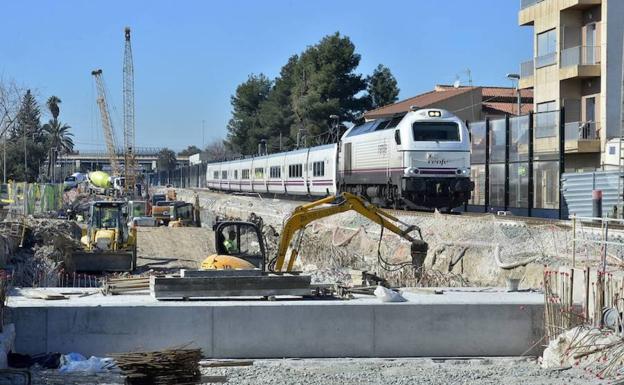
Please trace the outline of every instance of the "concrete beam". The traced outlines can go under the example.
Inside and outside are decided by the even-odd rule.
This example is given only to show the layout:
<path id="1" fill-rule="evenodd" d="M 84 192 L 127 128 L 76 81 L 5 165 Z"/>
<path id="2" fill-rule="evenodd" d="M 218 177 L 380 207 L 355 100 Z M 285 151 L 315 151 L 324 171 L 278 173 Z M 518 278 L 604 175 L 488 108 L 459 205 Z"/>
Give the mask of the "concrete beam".
<path id="1" fill-rule="evenodd" d="M 382 303 L 375 297 L 360 297 L 353 300 L 279 301 L 244 300 L 232 301 L 175 301 L 159 302 L 148 296 L 124 295 L 105 297 L 97 295 L 63 301 L 49 301 L 28 299 L 15 292 L 9 299 L 11 317 L 16 326 L 15 352 L 33 354 L 45 352 L 79 352 L 83 354 L 101 356 L 116 352 L 160 349 L 188 344 L 201 348 L 205 357 L 224 358 L 343 357 L 493 356 L 518 356 L 523 354 L 536 355 L 541 352 L 537 341 L 543 336 L 543 295 L 535 293 L 477 292 L 452 292 L 440 295 L 405 293 L 408 303 Z"/>

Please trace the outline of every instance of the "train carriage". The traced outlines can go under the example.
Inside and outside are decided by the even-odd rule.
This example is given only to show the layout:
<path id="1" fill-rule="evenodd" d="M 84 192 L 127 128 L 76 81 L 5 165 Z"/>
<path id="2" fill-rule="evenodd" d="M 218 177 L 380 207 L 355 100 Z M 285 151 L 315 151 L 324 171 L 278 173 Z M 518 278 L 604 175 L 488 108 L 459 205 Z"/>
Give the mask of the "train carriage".
<path id="1" fill-rule="evenodd" d="M 338 144 L 332 144 L 226 162 L 210 163 L 207 168 L 207 186 L 212 189 L 227 191 L 238 191 L 306 196 L 322 196 L 340 191 L 347 191 L 364 196 L 378 204 L 386 206 L 417 208 L 440 208 L 451 209 L 466 203 L 474 186 L 470 179 L 470 138 L 465 124 L 450 112 L 438 109 L 415 109 L 404 115 L 375 120 L 353 127 L 346 131 Z"/>

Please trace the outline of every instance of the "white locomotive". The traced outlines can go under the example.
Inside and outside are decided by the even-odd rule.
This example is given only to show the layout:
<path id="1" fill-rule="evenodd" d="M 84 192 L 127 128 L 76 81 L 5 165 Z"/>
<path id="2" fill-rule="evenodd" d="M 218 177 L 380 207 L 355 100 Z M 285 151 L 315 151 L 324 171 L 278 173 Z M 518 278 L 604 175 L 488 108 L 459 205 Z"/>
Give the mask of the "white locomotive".
<path id="1" fill-rule="evenodd" d="M 216 190 L 314 196 L 320 196 L 346 191 L 362 195 L 380 205 L 397 207 L 453 209 L 467 202 L 474 185 L 470 180 L 470 138 L 465 124 L 453 114 L 441 109 L 419 109 L 397 117 L 370 121 L 347 130 L 338 143 L 231 161 L 207 164 L 207 187 Z"/>

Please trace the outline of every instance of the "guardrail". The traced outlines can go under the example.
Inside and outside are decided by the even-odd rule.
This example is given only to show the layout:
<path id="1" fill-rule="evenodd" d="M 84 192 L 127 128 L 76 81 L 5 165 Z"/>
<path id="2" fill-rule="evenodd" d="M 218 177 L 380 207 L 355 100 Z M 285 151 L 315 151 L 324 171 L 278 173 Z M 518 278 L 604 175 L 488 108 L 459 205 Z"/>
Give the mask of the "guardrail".
<path id="1" fill-rule="evenodd" d="M 561 55 L 560 66 L 562 68 L 570 66 L 583 65 L 594 65 L 600 63 L 600 46 L 576 46 L 574 47 L 568 48 L 561 51 Z"/>
<path id="2" fill-rule="evenodd" d="M 599 133 L 600 127 L 599 122 L 582 122 L 573 122 L 565 123 L 565 140 L 596 140 L 600 138 Z"/>
<path id="3" fill-rule="evenodd" d="M 521 63 L 520 68 L 520 74 L 521 78 L 529 77 L 534 75 L 534 60 L 532 60 Z"/>
<path id="4" fill-rule="evenodd" d="M 527 8 L 543 1 L 545 0 L 521 0 L 521 3 L 520 8 L 523 9 Z"/>

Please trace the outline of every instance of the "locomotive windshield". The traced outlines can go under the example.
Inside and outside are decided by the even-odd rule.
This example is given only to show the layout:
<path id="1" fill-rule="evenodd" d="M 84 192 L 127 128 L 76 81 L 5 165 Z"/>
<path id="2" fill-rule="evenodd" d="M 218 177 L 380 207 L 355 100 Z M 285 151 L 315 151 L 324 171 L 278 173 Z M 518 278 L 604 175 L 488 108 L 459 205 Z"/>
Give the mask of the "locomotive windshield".
<path id="1" fill-rule="evenodd" d="M 454 122 L 416 122 L 412 125 L 415 142 L 428 141 L 434 141 L 438 142 L 443 141 L 454 141 L 456 142 L 460 141 L 459 125 Z"/>

